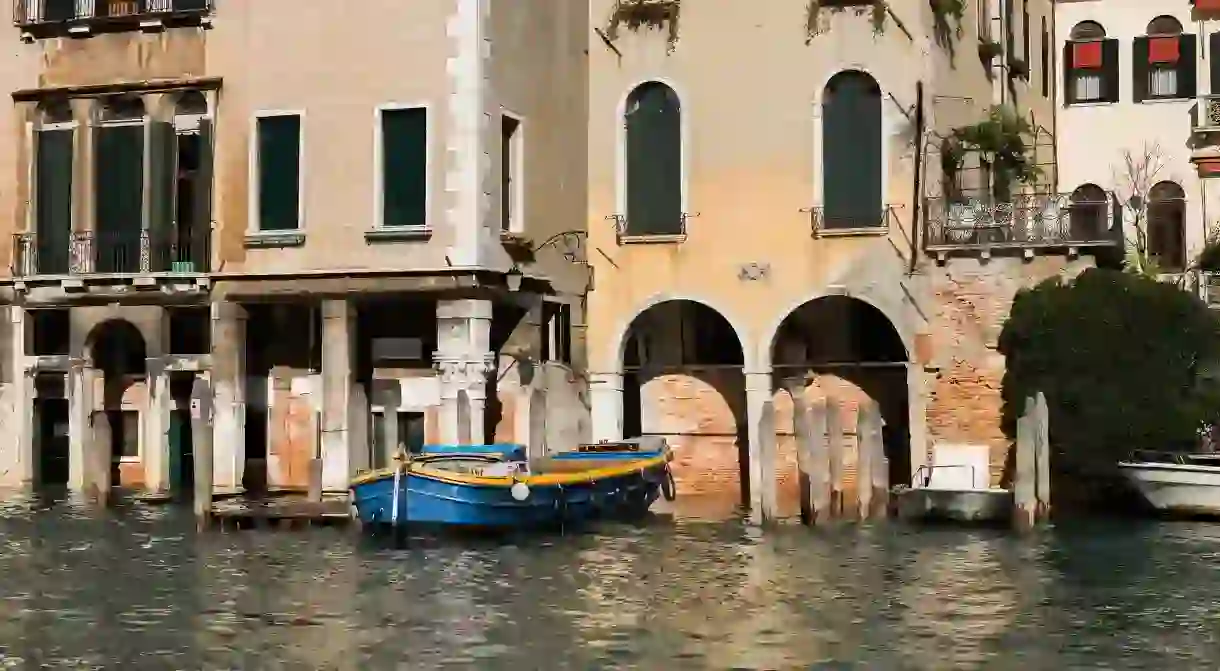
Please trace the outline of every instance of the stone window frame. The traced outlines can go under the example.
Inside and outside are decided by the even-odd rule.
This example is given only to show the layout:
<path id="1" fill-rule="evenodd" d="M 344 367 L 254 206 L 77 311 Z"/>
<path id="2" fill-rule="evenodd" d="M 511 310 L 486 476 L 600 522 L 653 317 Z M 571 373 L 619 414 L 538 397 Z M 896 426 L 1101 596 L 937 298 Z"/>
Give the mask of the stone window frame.
<path id="1" fill-rule="evenodd" d="M 250 115 L 248 130 L 247 181 L 247 224 L 245 242 L 247 247 L 294 247 L 304 245 L 307 228 L 306 188 L 308 167 L 307 136 L 307 116 L 305 108 L 285 109 L 257 109 Z M 261 173 L 258 136 L 259 120 L 282 116 L 296 116 L 299 120 L 298 151 L 298 227 L 292 230 L 262 230 L 259 213 L 260 197 L 258 184 Z"/>
<path id="2" fill-rule="evenodd" d="M 425 240 L 431 237 L 433 231 L 432 220 L 434 215 L 435 161 L 436 121 L 433 104 L 428 101 L 413 102 L 386 102 L 375 105 L 373 117 L 373 154 L 372 158 L 373 180 L 373 226 L 365 235 L 367 242 L 383 241 Z M 385 193 L 384 174 L 385 154 L 383 126 L 385 113 L 405 110 L 423 110 L 425 114 L 426 130 L 425 173 L 425 219 L 422 224 L 414 226 L 386 226 L 384 222 L 385 212 Z"/>

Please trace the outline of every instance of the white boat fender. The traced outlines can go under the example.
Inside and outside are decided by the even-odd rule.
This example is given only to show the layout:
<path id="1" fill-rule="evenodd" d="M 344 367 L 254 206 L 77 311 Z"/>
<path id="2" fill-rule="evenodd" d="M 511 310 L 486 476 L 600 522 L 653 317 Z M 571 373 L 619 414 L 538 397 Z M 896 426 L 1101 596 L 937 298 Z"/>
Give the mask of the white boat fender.
<path id="1" fill-rule="evenodd" d="M 510 493 L 513 499 L 517 501 L 525 501 L 530 495 L 530 488 L 523 482 L 517 481 L 510 487 Z"/>
<path id="2" fill-rule="evenodd" d="M 667 464 L 663 471 L 662 479 L 660 484 L 661 492 L 666 501 L 673 502 L 676 498 L 676 484 L 671 470 Z"/>

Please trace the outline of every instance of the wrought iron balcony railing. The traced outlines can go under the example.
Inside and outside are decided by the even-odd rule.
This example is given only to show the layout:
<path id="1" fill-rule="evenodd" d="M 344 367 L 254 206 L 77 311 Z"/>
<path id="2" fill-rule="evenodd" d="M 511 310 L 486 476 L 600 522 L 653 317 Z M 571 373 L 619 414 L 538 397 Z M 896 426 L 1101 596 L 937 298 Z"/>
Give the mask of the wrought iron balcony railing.
<path id="1" fill-rule="evenodd" d="M 40 26 L 97 20 L 133 18 L 151 18 L 209 13 L 213 9 L 215 0 L 14 0 L 14 21 L 16 25 L 24 27 Z"/>
<path id="2" fill-rule="evenodd" d="M 614 223 L 617 243 L 621 244 L 629 242 L 673 242 L 685 239 L 687 232 L 687 224 L 689 219 L 699 217 L 699 213 L 683 213 L 679 214 L 672 224 L 645 226 L 632 226 L 626 215 L 617 214 L 604 217 Z"/>
<path id="3" fill-rule="evenodd" d="M 13 276 L 20 278 L 55 276 L 171 274 L 202 274 L 210 271 L 210 229 L 197 232 L 181 232 L 155 233 L 140 231 L 133 234 L 121 233 L 73 232 L 69 236 L 48 238 L 29 233 L 15 234 Z"/>
<path id="4" fill-rule="evenodd" d="M 894 206 L 884 205 L 877 212 L 864 215 L 855 214 L 847 215 L 827 212 L 825 207 L 812 207 L 801 211 L 809 213 L 811 221 L 811 232 L 814 237 L 823 237 L 880 234 L 888 233 L 892 220 L 896 215 Z"/>
<path id="5" fill-rule="evenodd" d="M 1220 95 L 1198 95 L 1195 117 L 1195 131 L 1213 132 L 1220 131 Z"/>
<path id="6" fill-rule="evenodd" d="M 957 199 L 929 198 L 926 202 L 925 248 L 929 251 L 1044 248 L 1049 247 L 1101 247 L 1121 244 L 1121 230 L 1113 230 L 1114 208 L 1112 201 L 1075 201 L 1067 194 L 1034 194 L 1014 197 L 1011 202 L 997 202 L 986 199 Z"/>

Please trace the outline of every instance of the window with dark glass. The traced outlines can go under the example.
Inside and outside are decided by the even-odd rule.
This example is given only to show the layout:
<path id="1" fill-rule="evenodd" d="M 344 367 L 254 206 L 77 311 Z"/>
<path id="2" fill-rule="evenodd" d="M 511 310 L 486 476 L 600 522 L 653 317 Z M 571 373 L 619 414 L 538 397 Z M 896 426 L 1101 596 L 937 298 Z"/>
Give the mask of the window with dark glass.
<path id="1" fill-rule="evenodd" d="M 423 227 L 427 225 L 427 197 L 428 183 L 427 170 L 428 110 L 421 108 L 386 109 L 381 111 L 382 173 L 382 227 Z"/>
<path id="2" fill-rule="evenodd" d="M 648 82 L 634 89 L 628 97 L 625 116 L 626 152 L 626 233 L 630 235 L 674 235 L 683 233 L 681 109 L 677 94 L 668 86 L 659 82 Z"/>
<path id="3" fill-rule="evenodd" d="M 117 97 L 103 102 L 100 125 L 96 132 L 94 149 L 95 163 L 94 179 L 95 227 L 92 238 L 94 271 L 106 273 L 135 273 L 144 269 L 142 250 L 144 190 L 145 109 L 139 97 Z"/>
<path id="4" fill-rule="evenodd" d="M 1064 46 L 1064 99 L 1066 104 L 1098 102 L 1117 102 L 1119 98 L 1119 87 L 1118 40 L 1107 39 L 1105 29 L 1097 22 L 1085 21 L 1078 24 L 1072 29 L 1069 40 Z"/>
<path id="5" fill-rule="evenodd" d="M 1155 185 L 1148 191 L 1146 244 L 1148 255 L 1161 270 L 1169 272 L 1179 271 L 1185 269 L 1185 192 L 1177 183 L 1165 181 Z"/>
<path id="6" fill-rule="evenodd" d="M 69 270 L 70 239 L 72 228 L 72 211 L 73 161 L 75 130 L 71 109 L 66 100 L 43 105 L 40 111 L 40 126 L 34 137 L 34 243 L 23 247 L 20 252 L 30 256 L 18 260 L 18 271 L 36 274 L 66 274 Z"/>
<path id="7" fill-rule="evenodd" d="M 1069 218 L 1069 232 L 1071 241 L 1095 241 L 1101 239 L 1103 231 L 1108 229 L 1106 218 L 1109 208 L 1108 197 L 1104 190 L 1093 184 L 1085 184 L 1072 191 Z"/>
<path id="8" fill-rule="evenodd" d="M 256 156 L 258 199 L 258 228 L 262 231 L 292 231 L 300 228 L 301 116 L 293 114 L 259 117 L 256 122 L 257 150 Z"/>
<path id="9" fill-rule="evenodd" d="M 884 223 L 882 197 L 883 149 L 882 105 L 880 88 L 872 77 L 860 71 L 848 70 L 837 74 L 829 80 L 823 92 L 822 107 L 822 229 L 854 229 L 878 227 Z"/>

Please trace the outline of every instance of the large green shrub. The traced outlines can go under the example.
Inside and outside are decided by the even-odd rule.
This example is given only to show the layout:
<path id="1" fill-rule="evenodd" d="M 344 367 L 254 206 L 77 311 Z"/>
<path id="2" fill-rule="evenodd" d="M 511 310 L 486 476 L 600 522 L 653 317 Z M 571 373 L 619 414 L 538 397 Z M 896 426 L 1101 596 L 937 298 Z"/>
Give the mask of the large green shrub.
<path id="1" fill-rule="evenodd" d="M 1112 270 L 1090 269 L 1071 281 L 1054 278 L 1018 294 L 999 340 L 999 349 L 1007 358 L 1003 387 L 1005 433 L 1012 436 L 1026 397 L 1043 390 L 1049 404 L 1054 480 L 1075 486 L 1088 482 L 1114 481 L 1115 464 L 1136 449 L 1196 449 L 1200 429 L 1220 419 L 1220 387 L 1207 372 L 1210 363 L 1220 361 L 1220 321 L 1198 298 L 1176 287 L 1147 277 Z M 1061 485 L 1053 485 L 1055 495 L 1064 490 Z"/>

